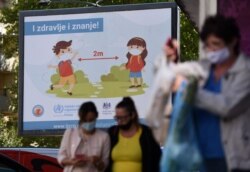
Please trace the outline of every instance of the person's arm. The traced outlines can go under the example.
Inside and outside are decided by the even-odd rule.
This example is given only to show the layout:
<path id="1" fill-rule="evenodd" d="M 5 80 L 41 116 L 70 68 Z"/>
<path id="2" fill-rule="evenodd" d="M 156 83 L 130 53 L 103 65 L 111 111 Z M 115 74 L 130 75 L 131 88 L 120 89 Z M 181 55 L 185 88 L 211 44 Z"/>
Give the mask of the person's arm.
<path id="1" fill-rule="evenodd" d="M 69 166 L 71 165 L 76 166 L 85 164 L 86 162 L 81 159 L 71 158 L 69 156 L 67 152 L 69 141 L 71 139 L 70 137 L 72 130 L 73 129 L 67 129 L 64 134 L 61 142 L 60 148 L 59 150 L 57 159 L 59 164 L 64 167 L 65 166 Z"/>
<path id="2" fill-rule="evenodd" d="M 137 60 L 138 60 L 138 66 L 137 66 L 139 70 L 141 70 L 145 67 L 146 63 L 145 65 L 144 62 L 141 56 L 139 56 Z"/>
<path id="3" fill-rule="evenodd" d="M 70 60 L 72 61 L 77 57 L 78 53 L 79 52 L 74 52 L 73 55 Z"/>
<path id="4" fill-rule="evenodd" d="M 205 78 L 208 74 L 208 70 L 210 69 L 204 69 L 210 67 L 210 62 L 207 60 L 201 60 L 197 62 L 193 61 L 194 62 L 175 63 L 178 61 L 178 53 L 176 52 L 179 48 L 179 44 L 176 39 L 169 39 L 167 43 L 164 45 L 163 50 L 166 60 L 165 60 L 172 69 L 176 74 L 177 75 L 181 75 L 185 77 L 189 77 L 190 76 L 194 77 L 198 79 Z"/>
<path id="5" fill-rule="evenodd" d="M 59 67 L 56 65 L 48 65 L 48 68 L 53 69 L 57 69 Z"/>
<path id="6" fill-rule="evenodd" d="M 126 65 L 122 65 L 120 68 L 120 70 L 127 70 L 127 65 L 125 64 Z"/>
<path id="7" fill-rule="evenodd" d="M 79 159 L 71 159 L 67 158 L 61 161 L 63 162 L 60 164 L 64 166 L 71 165 L 75 166 L 84 164 L 86 163 Z"/>
<path id="8" fill-rule="evenodd" d="M 68 165 L 70 165 L 70 160 L 69 156 L 67 152 L 68 142 L 70 141 L 68 141 L 70 138 L 71 129 L 67 129 L 64 134 L 62 139 L 58 154 L 57 159 L 59 164 L 63 166 Z"/>
<path id="9" fill-rule="evenodd" d="M 130 62 L 129 61 L 126 65 L 125 63 L 125 68 L 126 70 L 130 70 L 131 66 Z"/>
<path id="10" fill-rule="evenodd" d="M 102 152 L 102 158 L 104 165 L 104 169 L 107 168 L 107 167 L 109 163 L 110 150 L 111 146 L 110 139 L 109 135 L 107 134 L 105 138 L 105 140 Z"/>
<path id="11" fill-rule="evenodd" d="M 103 144 L 102 150 L 101 157 L 93 156 L 92 158 L 93 163 L 98 170 L 99 171 L 104 171 L 107 166 L 108 166 L 110 149 L 110 140 L 108 134 L 106 134 L 105 137 Z"/>
<path id="12" fill-rule="evenodd" d="M 147 135 L 148 139 L 150 142 L 151 156 L 152 170 L 154 170 L 156 172 L 160 171 L 159 168 L 160 161 L 161 155 L 162 154 L 161 151 L 160 145 L 158 144 L 154 137 L 150 128 L 148 128 L 147 133 L 148 131 Z"/>
<path id="13" fill-rule="evenodd" d="M 201 108 L 203 108 L 215 113 L 216 114 L 223 118 L 231 118 L 241 114 L 249 108 L 250 102 L 250 77 L 249 72 L 245 71 L 247 72 L 243 72 L 239 75 L 235 76 L 234 81 L 229 87 L 228 89 L 223 92 L 219 94 L 213 93 L 200 88 L 197 92 L 195 105 Z"/>
<path id="14" fill-rule="evenodd" d="M 173 71 L 174 71 L 176 75 L 181 75 L 185 77 L 193 77 L 197 79 L 202 79 L 207 78 L 209 72 L 209 68 L 210 66 L 209 62 L 205 60 L 204 60 L 196 62 L 196 61 L 191 62 L 187 62 L 175 64 L 171 62 L 170 66 Z"/>

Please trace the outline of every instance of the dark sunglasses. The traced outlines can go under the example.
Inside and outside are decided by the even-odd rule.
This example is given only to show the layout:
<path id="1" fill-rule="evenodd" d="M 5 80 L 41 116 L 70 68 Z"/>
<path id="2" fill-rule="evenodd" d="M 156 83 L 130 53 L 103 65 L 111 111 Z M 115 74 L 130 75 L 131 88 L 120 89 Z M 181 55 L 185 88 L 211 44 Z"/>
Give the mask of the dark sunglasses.
<path id="1" fill-rule="evenodd" d="M 123 116 L 114 116 L 114 119 L 117 121 L 124 120 L 128 118 L 129 116 L 130 115 L 127 115 Z"/>

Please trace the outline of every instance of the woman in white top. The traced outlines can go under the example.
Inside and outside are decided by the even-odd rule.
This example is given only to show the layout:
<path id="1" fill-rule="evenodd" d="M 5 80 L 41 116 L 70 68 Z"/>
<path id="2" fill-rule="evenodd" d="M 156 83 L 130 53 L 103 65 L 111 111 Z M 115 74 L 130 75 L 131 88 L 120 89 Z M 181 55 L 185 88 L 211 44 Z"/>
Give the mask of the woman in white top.
<path id="1" fill-rule="evenodd" d="M 77 128 L 67 129 L 64 134 L 59 151 L 58 156 L 58 161 L 64 168 L 64 172 L 95 172 L 104 171 L 108 164 L 110 147 L 110 140 L 108 135 L 106 132 L 96 129 L 95 126 L 96 120 L 98 116 L 98 112 L 93 102 L 87 102 L 82 104 L 79 110 L 79 127 Z"/>

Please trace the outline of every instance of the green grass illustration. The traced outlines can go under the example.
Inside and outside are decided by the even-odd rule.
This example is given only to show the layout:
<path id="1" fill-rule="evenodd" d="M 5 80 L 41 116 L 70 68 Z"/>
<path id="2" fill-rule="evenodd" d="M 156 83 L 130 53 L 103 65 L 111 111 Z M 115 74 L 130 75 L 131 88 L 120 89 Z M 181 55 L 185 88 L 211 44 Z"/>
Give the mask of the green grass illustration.
<path id="1" fill-rule="evenodd" d="M 66 93 L 69 86 L 67 85 L 62 89 L 47 90 L 47 93 L 56 95 L 56 97 L 67 98 L 111 98 L 127 96 L 131 96 L 140 95 L 145 93 L 145 89 L 149 87 L 145 84 L 143 84 L 143 86 L 139 88 L 134 88 L 130 89 L 129 72 L 128 70 L 122 70 L 120 69 L 122 65 L 120 66 L 112 66 L 109 73 L 101 76 L 100 81 L 101 82 L 95 83 L 91 83 L 86 75 L 83 71 L 79 70 L 74 73 L 74 74 L 76 78 L 76 84 L 72 92 L 74 94 L 70 96 Z M 57 73 L 51 76 L 51 83 L 56 85 L 59 81 L 60 77 L 58 73 L 57 71 Z"/>

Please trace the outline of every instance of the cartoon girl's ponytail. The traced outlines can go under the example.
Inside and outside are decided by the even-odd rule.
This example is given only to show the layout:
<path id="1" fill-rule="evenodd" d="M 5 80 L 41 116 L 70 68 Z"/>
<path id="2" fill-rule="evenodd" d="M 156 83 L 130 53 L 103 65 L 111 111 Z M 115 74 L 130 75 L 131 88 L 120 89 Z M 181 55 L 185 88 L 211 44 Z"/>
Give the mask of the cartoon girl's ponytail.
<path id="1" fill-rule="evenodd" d="M 128 62 L 127 61 L 126 66 L 129 64 L 130 60 L 130 59 L 132 55 L 129 51 L 126 56 L 127 56 Z"/>
<path id="2" fill-rule="evenodd" d="M 147 57 L 148 53 L 147 48 L 146 50 L 146 46 L 145 48 L 141 54 L 141 58 L 144 64 L 145 67 L 146 63 L 145 58 Z"/>

